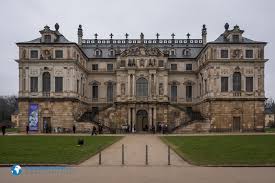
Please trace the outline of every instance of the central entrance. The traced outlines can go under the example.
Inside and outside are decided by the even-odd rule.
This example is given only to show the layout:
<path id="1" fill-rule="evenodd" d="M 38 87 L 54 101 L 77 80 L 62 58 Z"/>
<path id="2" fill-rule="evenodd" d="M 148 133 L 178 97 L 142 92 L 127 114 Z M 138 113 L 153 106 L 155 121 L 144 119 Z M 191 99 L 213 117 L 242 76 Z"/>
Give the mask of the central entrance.
<path id="1" fill-rule="evenodd" d="M 148 114 L 146 110 L 139 110 L 136 115 L 136 131 L 139 132 L 144 131 L 148 131 Z"/>

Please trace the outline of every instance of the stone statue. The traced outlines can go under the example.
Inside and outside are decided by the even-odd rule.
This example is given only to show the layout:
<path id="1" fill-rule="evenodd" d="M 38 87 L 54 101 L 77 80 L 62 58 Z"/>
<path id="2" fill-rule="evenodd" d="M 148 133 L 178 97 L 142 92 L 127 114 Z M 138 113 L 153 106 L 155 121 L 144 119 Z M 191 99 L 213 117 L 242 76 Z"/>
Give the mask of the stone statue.
<path id="1" fill-rule="evenodd" d="M 22 56 L 23 59 L 27 58 L 26 57 L 26 51 L 27 50 L 23 49 Z"/>
<path id="2" fill-rule="evenodd" d="M 59 24 L 57 22 L 55 25 L 55 30 L 58 31 L 59 29 Z"/>

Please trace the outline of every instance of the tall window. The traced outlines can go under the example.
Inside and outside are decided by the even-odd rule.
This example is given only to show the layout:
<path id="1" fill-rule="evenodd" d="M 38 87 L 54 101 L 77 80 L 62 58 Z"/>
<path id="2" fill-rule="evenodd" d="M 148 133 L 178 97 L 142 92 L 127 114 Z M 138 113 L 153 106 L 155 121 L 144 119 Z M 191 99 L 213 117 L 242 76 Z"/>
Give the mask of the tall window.
<path id="1" fill-rule="evenodd" d="M 253 92 L 253 77 L 246 77 L 246 91 L 249 92 Z"/>
<path id="2" fill-rule="evenodd" d="M 176 102 L 177 100 L 177 86 L 178 85 L 174 84 L 172 85 L 171 86 L 171 101 Z"/>
<path id="3" fill-rule="evenodd" d="M 148 81 L 144 78 L 139 78 L 136 82 L 136 92 L 137 96 L 148 96 Z"/>
<path id="4" fill-rule="evenodd" d="M 38 58 L 38 50 L 31 50 L 30 54 L 32 59 Z"/>
<path id="5" fill-rule="evenodd" d="M 235 72 L 233 75 L 233 91 L 241 91 L 241 73 L 239 72 Z"/>
<path id="6" fill-rule="evenodd" d="M 188 71 L 192 70 L 192 64 L 186 64 L 186 70 Z"/>
<path id="7" fill-rule="evenodd" d="M 107 71 L 113 71 L 113 64 L 107 64 Z"/>
<path id="8" fill-rule="evenodd" d="M 221 51 L 221 55 L 220 53 L 221 57 L 222 58 L 228 58 L 229 57 L 228 52 L 228 50 L 224 50 L 226 49 L 222 50 Z"/>
<path id="9" fill-rule="evenodd" d="M 192 85 L 187 85 L 186 88 L 186 97 L 187 101 L 193 100 L 192 99 Z"/>
<path id="10" fill-rule="evenodd" d="M 107 86 L 107 101 L 109 102 L 113 102 L 113 84 L 112 83 L 108 83 Z"/>
<path id="11" fill-rule="evenodd" d="M 55 58 L 59 59 L 63 58 L 63 50 L 55 50 Z"/>
<path id="12" fill-rule="evenodd" d="M 62 92 L 63 90 L 63 77 L 55 77 L 55 92 Z"/>
<path id="13" fill-rule="evenodd" d="M 31 92 L 38 92 L 38 77 L 32 77 L 30 78 L 31 80 L 31 89 L 30 87 Z"/>
<path id="14" fill-rule="evenodd" d="M 97 84 L 93 84 L 92 87 L 92 98 L 94 99 L 98 99 L 98 85 Z"/>
<path id="15" fill-rule="evenodd" d="M 158 65 L 160 67 L 164 67 L 164 61 L 163 60 L 159 60 Z"/>
<path id="16" fill-rule="evenodd" d="M 46 43 L 50 43 L 51 41 L 51 35 L 45 35 L 44 38 L 44 42 Z"/>
<path id="17" fill-rule="evenodd" d="M 228 92 L 228 77 L 221 77 L 221 92 Z"/>
<path id="18" fill-rule="evenodd" d="M 79 93 L 79 80 L 77 80 L 77 93 Z"/>
<path id="19" fill-rule="evenodd" d="M 45 92 L 50 92 L 51 88 L 50 86 L 51 84 L 50 73 L 48 72 L 44 72 L 43 74 L 43 78 L 42 91 Z"/>

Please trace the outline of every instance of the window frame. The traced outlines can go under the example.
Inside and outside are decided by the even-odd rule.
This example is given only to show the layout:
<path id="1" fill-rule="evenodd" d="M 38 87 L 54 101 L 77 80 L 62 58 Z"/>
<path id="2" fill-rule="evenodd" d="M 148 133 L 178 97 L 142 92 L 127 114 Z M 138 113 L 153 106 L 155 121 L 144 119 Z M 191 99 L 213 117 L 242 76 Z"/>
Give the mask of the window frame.
<path id="1" fill-rule="evenodd" d="M 252 49 L 246 49 L 245 52 L 245 58 L 248 59 L 253 59 L 254 57 L 254 50 Z M 247 57 L 247 53 L 248 51 L 252 51 L 252 55 L 251 56 L 253 57 Z"/>
<path id="2" fill-rule="evenodd" d="M 193 69 L 193 64 L 192 63 L 188 63 L 187 65 L 186 63 L 186 69 L 185 67 L 186 71 L 192 71 Z M 188 67 L 189 66 L 191 67 Z"/>
<path id="3" fill-rule="evenodd" d="M 51 43 L 52 41 L 52 35 L 48 34 L 47 34 L 45 35 L 44 36 L 44 43 Z M 50 39 L 47 39 L 48 38 Z"/>
<path id="4" fill-rule="evenodd" d="M 92 64 L 92 71 L 98 71 L 99 70 L 98 65 L 99 64 Z"/>
<path id="5" fill-rule="evenodd" d="M 139 97 L 148 97 L 148 92 L 149 94 L 148 87 L 148 80 L 145 78 L 142 77 L 136 80 L 136 96 Z"/>
<path id="6" fill-rule="evenodd" d="M 114 69 L 113 65 L 114 64 L 110 63 L 108 64 L 107 65 L 107 71 L 112 72 Z M 109 68 L 111 65 L 111 69 Z"/>
<path id="7" fill-rule="evenodd" d="M 242 88 L 242 76 L 240 72 L 234 72 L 233 75 L 233 82 L 232 80 L 233 84 L 232 82 L 233 86 L 233 91 L 236 92 L 241 92 Z M 240 77 L 239 78 L 239 79 L 240 80 L 235 80 L 238 79 L 236 76 Z M 238 82 L 240 83 L 235 83 Z"/>
<path id="8" fill-rule="evenodd" d="M 39 50 L 37 49 L 31 49 L 30 52 L 30 57 L 28 58 L 33 59 L 39 59 Z M 32 52 L 35 52 L 33 51 L 37 52 L 37 57 L 32 57 Z"/>
<path id="9" fill-rule="evenodd" d="M 228 92 L 229 90 L 229 83 L 228 80 L 229 82 L 229 77 L 225 76 L 222 76 L 221 79 L 221 92 Z M 226 79 L 226 84 L 223 83 L 223 79 Z"/>
<path id="10" fill-rule="evenodd" d="M 178 69 L 177 68 L 177 64 L 176 63 L 172 63 L 170 66 L 170 69 L 173 71 L 177 71 Z M 174 67 L 173 68 L 173 66 L 174 66 Z"/>
<path id="11" fill-rule="evenodd" d="M 55 77 L 55 92 L 58 93 L 63 92 L 63 77 Z"/>
<path id="12" fill-rule="evenodd" d="M 38 92 L 38 77 L 30 77 L 30 92 Z"/>
<path id="13" fill-rule="evenodd" d="M 221 50 L 220 48 L 220 58 L 223 59 L 229 59 L 229 49 L 222 48 Z M 223 57 L 222 51 L 223 53 L 223 51 L 227 51 L 227 57 Z"/>
<path id="14" fill-rule="evenodd" d="M 97 84 L 93 84 L 92 87 L 92 100 L 98 100 L 99 88 Z"/>
<path id="15" fill-rule="evenodd" d="M 246 83 L 246 92 L 253 92 L 254 90 L 254 80 L 253 76 L 250 76 L 246 77 L 246 81 L 245 79 Z M 251 83 L 250 84 L 252 85 L 249 85 L 249 83 L 250 81 Z"/>
<path id="16" fill-rule="evenodd" d="M 64 51 L 62 49 L 58 49 L 56 50 L 55 51 L 55 59 L 63 59 L 64 57 Z M 62 57 L 57 57 L 58 53 L 57 55 L 58 51 L 60 53 L 62 53 Z"/>

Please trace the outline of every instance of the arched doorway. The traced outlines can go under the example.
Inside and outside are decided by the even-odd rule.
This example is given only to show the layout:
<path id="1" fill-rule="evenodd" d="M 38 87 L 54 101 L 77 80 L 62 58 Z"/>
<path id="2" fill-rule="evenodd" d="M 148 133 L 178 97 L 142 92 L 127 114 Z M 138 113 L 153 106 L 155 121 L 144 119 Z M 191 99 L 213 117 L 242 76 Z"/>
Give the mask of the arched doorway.
<path id="1" fill-rule="evenodd" d="M 149 126 L 148 125 L 148 114 L 146 110 L 139 110 L 136 115 L 136 127 L 135 127 L 137 132 L 146 131 L 148 131 Z"/>

